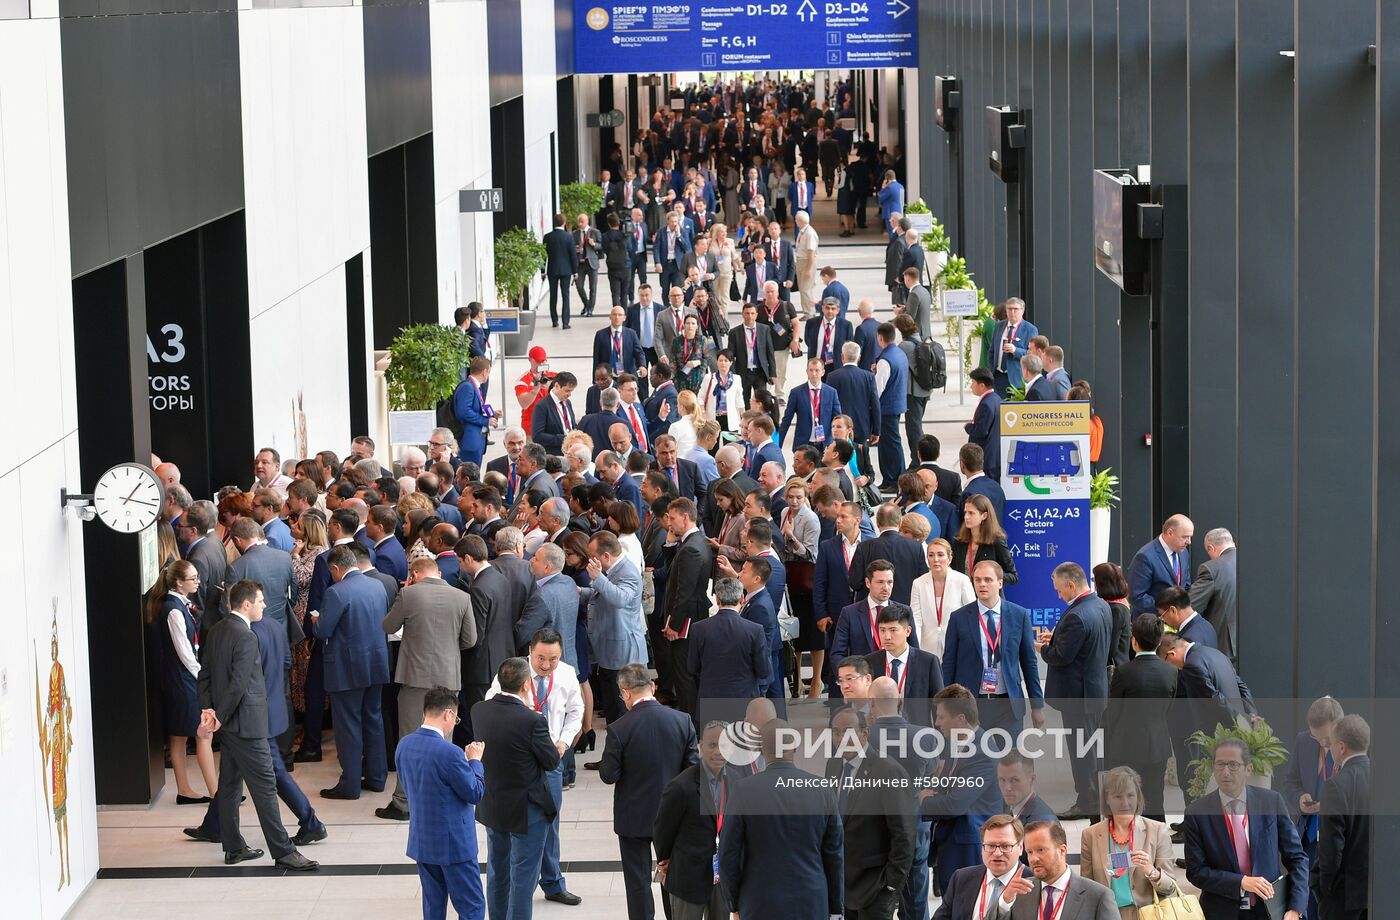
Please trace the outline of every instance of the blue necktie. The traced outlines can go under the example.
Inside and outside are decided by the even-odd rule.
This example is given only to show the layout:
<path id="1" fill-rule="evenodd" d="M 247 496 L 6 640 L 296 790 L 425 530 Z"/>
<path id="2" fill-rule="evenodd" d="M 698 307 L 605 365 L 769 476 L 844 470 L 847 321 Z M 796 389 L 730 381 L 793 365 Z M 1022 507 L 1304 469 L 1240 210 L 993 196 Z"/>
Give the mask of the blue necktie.
<path id="1" fill-rule="evenodd" d="M 542 676 L 536 676 L 535 681 L 536 685 L 535 694 L 537 705 L 542 715 L 548 716 L 548 700 L 546 684 L 546 678 Z"/>
<path id="2" fill-rule="evenodd" d="M 898 659 L 891 659 L 890 661 L 891 679 L 898 683 L 900 677 L 901 663 Z"/>

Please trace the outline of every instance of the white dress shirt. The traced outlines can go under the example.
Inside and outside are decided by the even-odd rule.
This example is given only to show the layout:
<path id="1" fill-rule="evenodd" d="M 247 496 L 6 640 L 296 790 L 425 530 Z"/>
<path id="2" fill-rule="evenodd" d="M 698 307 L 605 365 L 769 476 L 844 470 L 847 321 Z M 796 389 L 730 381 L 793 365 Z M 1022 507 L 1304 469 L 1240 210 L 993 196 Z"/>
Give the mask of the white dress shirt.
<path id="1" fill-rule="evenodd" d="M 553 683 L 549 690 L 545 710 L 551 740 L 556 743 L 564 742 L 570 745 L 582 726 L 583 704 L 580 687 L 575 669 L 561 660 L 552 673 Z M 530 674 L 530 696 L 522 701 L 525 705 L 534 706 L 534 689 L 537 675 L 532 664 Z M 489 699 L 501 693 L 498 680 L 494 679 L 485 699 Z"/>

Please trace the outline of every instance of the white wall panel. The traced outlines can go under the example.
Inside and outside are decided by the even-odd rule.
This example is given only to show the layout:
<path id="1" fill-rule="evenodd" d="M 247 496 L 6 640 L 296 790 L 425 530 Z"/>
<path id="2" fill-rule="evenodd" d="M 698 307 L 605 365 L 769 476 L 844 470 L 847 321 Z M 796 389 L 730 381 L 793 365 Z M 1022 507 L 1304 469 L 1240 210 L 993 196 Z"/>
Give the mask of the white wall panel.
<path id="1" fill-rule="evenodd" d="M 248 10 L 239 14 L 250 308 L 254 317 L 331 271 L 368 245 L 367 157 L 362 12 L 357 6 L 324 8 Z"/>
<path id="2" fill-rule="evenodd" d="M 337 265 L 281 302 L 255 316 L 251 323 L 254 436 L 258 446 L 274 446 L 284 457 L 299 456 L 298 431 L 303 415 L 309 452 L 330 448 L 344 454 L 351 439 L 347 393 L 346 340 L 346 286 L 344 266 Z"/>

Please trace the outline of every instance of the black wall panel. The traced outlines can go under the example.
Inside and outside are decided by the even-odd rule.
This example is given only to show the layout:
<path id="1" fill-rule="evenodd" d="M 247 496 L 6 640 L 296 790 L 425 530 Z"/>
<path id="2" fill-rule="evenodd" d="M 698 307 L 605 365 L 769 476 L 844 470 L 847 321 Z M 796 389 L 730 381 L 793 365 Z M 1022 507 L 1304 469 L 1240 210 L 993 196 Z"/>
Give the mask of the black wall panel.
<path id="1" fill-rule="evenodd" d="M 493 106 L 523 95 L 523 73 L 522 28 L 520 0 L 487 0 L 488 18 L 487 48 L 490 77 L 490 102 Z M 538 34 L 538 30 L 532 30 L 532 35 Z"/>
<path id="2" fill-rule="evenodd" d="M 373 348 L 385 349 L 404 325 L 438 322 L 432 134 L 428 134 L 369 158 L 368 168 L 371 253 L 371 277 Z"/>
<path id="3" fill-rule="evenodd" d="M 235 12 L 65 18 L 60 23 L 62 55 L 72 270 L 76 276 L 244 207 L 238 30 Z"/>
<path id="4" fill-rule="evenodd" d="M 371 157 L 432 131 L 431 49 L 428 5 L 420 0 L 367 0 L 363 6 L 364 50 L 368 153 Z"/>

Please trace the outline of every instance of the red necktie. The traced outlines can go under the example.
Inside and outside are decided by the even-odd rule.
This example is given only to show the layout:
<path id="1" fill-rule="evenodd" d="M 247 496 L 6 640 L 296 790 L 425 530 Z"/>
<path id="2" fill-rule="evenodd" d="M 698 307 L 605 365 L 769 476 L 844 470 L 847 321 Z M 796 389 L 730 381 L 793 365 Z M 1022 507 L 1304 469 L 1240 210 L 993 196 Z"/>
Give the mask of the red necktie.
<path id="1" fill-rule="evenodd" d="M 629 406 L 629 412 L 631 419 L 631 423 L 638 442 L 639 449 L 643 451 L 647 451 L 647 444 L 644 430 L 634 406 Z"/>
<path id="2" fill-rule="evenodd" d="M 828 322 L 825 326 L 825 331 L 823 343 L 823 358 L 826 363 L 831 363 L 832 357 L 832 350 L 831 346 L 832 336 L 832 325 Z"/>
<path id="3" fill-rule="evenodd" d="M 819 389 L 810 389 L 810 395 L 813 419 L 813 425 L 820 425 L 820 412 L 821 398 Z"/>
<path id="4" fill-rule="evenodd" d="M 620 366 L 622 359 L 620 331 L 615 331 L 613 335 L 614 363 Z"/>

